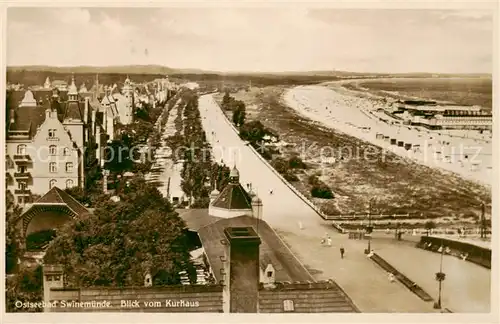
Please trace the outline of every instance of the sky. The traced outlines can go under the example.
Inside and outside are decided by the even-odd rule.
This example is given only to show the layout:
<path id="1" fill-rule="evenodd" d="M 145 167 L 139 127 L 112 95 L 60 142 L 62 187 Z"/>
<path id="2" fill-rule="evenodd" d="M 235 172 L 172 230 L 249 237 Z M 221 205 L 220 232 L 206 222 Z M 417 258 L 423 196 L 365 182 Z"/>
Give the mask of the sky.
<path id="1" fill-rule="evenodd" d="M 108 65 L 157 64 L 174 68 L 193 68 L 216 71 L 270 72 L 335 70 L 365 72 L 491 73 L 493 64 L 493 10 L 359 9 L 282 7 L 222 8 L 217 7 L 157 8 L 9 8 L 7 14 L 7 62 L 8 66 L 29 65 L 74 66 L 79 65 L 104 66 Z"/>

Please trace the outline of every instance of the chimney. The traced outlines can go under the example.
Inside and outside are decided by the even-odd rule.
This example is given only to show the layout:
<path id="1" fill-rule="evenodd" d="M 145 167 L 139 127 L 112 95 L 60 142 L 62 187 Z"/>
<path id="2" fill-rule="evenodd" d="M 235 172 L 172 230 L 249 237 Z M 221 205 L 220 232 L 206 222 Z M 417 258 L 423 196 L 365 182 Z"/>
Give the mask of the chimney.
<path id="1" fill-rule="evenodd" d="M 260 280 L 259 251 L 259 246 L 261 242 L 260 238 L 252 227 L 230 227 L 224 229 L 226 252 L 225 270 L 220 269 L 225 272 L 223 299 L 224 297 L 224 312 L 237 313 L 257 313 L 258 309 L 258 295 Z"/>
<path id="2" fill-rule="evenodd" d="M 47 120 L 51 118 L 51 109 L 47 109 L 45 110 L 45 114 L 46 118 L 45 119 Z"/>
<path id="3" fill-rule="evenodd" d="M 84 111 L 84 123 L 87 124 L 88 122 L 89 105 L 89 103 L 90 99 L 87 97 L 85 98 Z"/>
<path id="4" fill-rule="evenodd" d="M 101 134 L 100 127 L 98 126 L 95 131 L 95 135 L 96 151 L 96 158 L 99 162 L 102 167 L 104 160 L 102 156 L 101 155 Z M 93 111 L 93 116 L 95 116 L 95 111 Z"/>
<path id="5" fill-rule="evenodd" d="M 96 115 L 96 110 L 93 106 L 92 108 L 91 117 L 92 131 L 91 131 L 93 135 L 96 135 L 97 131 L 95 127 Z"/>
<path id="6" fill-rule="evenodd" d="M 51 300 L 51 293 L 50 288 L 64 288 L 63 269 L 61 265 L 49 265 L 47 264 L 43 266 L 43 300 L 45 303 L 44 312 L 50 312 L 52 308 L 47 305 Z"/>
<path id="7" fill-rule="evenodd" d="M 10 124 L 14 124 L 15 122 L 15 111 L 12 107 L 10 110 Z"/>

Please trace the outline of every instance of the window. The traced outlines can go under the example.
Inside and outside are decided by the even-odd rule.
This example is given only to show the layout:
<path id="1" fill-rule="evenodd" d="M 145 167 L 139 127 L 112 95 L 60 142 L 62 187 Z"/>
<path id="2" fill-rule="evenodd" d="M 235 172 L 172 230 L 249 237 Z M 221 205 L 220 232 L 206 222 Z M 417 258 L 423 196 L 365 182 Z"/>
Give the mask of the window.
<path id="1" fill-rule="evenodd" d="M 48 132 L 48 136 L 51 140 L 52 139 L 56 137 L 56 129 L 49 129 Z"/>
<path id="2" fill-rule="evenodd" d="M 67 149 L 66 146 L 63 150 L 63 155 L 65 156 L 69 156 L 70 155 L 70 151 L 68 147 Z"/>
<path id="3" fill-rule="evenodd" d="M 23 197 L 18 197 L 18 204 L 23 204 Z"/>
<path id="4" fill-rule="evenodd" d="M 290 312 L 294 311 L 294 305 L 292 300 L 284 300 L 283 303 L 284 307 L 284 311 L 286 312 Z"/>
<path id="5" fill-rule="evenodd" d="M 20 155 L 25 155 L 26 153 L 26 145 L 22 144 L 17 146 L 17 154 Z"/>
<path id="6" fill-rule="evenodd" d="M 49 189 L 52 189 L 54 186 L 55 188 L 55 186 L 57 182 L 57 180 L 53 179 L 52 178 L 49 182 Z"/>
<path id="7" fill-rule="evenodd" d="M 273 276 L 273 272 L 272 271 L 268 271 L 267 273 L 267 277 L 270 278 Z"/>
<path id="8" fill-rule="evenodd" d="M 73 172 L 73 164 L 72 162 L 68 162 L 67 164 L 66 162 L 66 172 L 71 173 L 69 172 Z"/>
<path id="9" fill-rule="evenodd" d="M 19 181 L 18 184 L 18 189 L 21 190 L 25 190 L 27 187 L 27 183 L 23 181 Z"/>
<path id="10" fill-rule="evenodd" d="M 67 180 L 66 181 L 66 188 L 70 188 L 74 186 L 74 184 L 73 180 L 69 179 Z"/>
<path id="11" fill-rule="evenodd" d="M 57 147 L 55 145 L 51 145 L 50 147 L 49 145 L 49 154 L 52 155 L 52 156 L 57 154 Z"/>
<path id="12" fill-rule="evenodd" d="M 26 173 L 27 171 L 27 167 L 25 166 L 18 166 L 18 173 Z"/>
<path id="13" fill-rule="evenodd" d="M 57 166 L 55 162 L 50 162 L 49 165 L 49 172 L 52 173 L 56 173 L 57 171 Z"/>

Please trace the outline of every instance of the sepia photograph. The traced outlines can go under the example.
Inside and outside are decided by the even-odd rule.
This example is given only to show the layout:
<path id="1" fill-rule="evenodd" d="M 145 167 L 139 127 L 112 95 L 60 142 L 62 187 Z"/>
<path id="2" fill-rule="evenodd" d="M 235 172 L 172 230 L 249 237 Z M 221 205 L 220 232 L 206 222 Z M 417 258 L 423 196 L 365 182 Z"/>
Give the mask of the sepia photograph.
<path id="1" fill-rule="evenodd" d="M 182 6 L 165 3 L 109 6 L 5 6 L 4 38 L 5 94 L 5 171 L 4 316 L 12 320 L 30 313 L 34 324 L 47 312 L 55 319 L 67 313 L 214 313 L 359 315 L 364 313 L 448 316 L 453 314 L 498 315 L 495 261 L 491 253 L 498 233 L 493 214 L 498 214 L 498 149 L 497 104 L 493 95 L 497 2 L 451 8 L 341 7 L 305 3 L 204 5 L 200 2 Z M 143 324 L 151 314 L 138 317 Z"/>

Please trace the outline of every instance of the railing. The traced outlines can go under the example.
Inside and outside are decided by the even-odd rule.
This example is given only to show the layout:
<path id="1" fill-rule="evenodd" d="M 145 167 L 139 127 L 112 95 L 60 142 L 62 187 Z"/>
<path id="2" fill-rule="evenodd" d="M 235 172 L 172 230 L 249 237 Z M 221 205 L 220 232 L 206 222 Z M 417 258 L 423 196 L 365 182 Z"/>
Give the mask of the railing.
<path id="1" fill-rule="evenodd" d="M 306 197 L 292 185 L 278 172 L 271 166 L 269 162 L 262 157 L 251 145 L 247 145 L 250 149 L 269 169 L 293 192 L 314 211 L 321 217 L 326 220 L 328 220 L 327 216 Z M 237 134 L 240 134 L 237 128 L 232 124 L 223 112 L 224 119 Z M 338 224 L 332 221 L 332 226 L 337 229 L 341 233 L 345 233 L 345 230 Z M 216 103 L 219 108 L 222 112 L 222 109 L 218 103 Z"/>
<path id="2" fill-rule="evenodd" d="M 15 162 L 16 161 L 31 161 L 31 159 L 30 155 L 26 154 L 17 154 L 13 156 Z"/>
<path id="3" fill-rule="evenodd" d="M 16 193 L 14 194 L 23 195 L 31 195 L 31 190 L 27 189 L 18 189 L 14 191 Z"/>
<path id="4" fill-rule="evenodd" d="M 15 174 L 14 172 L 14 177 L 19 178 L 30 178 L 31 176 L 30 172 L 16 172 Z"/>

